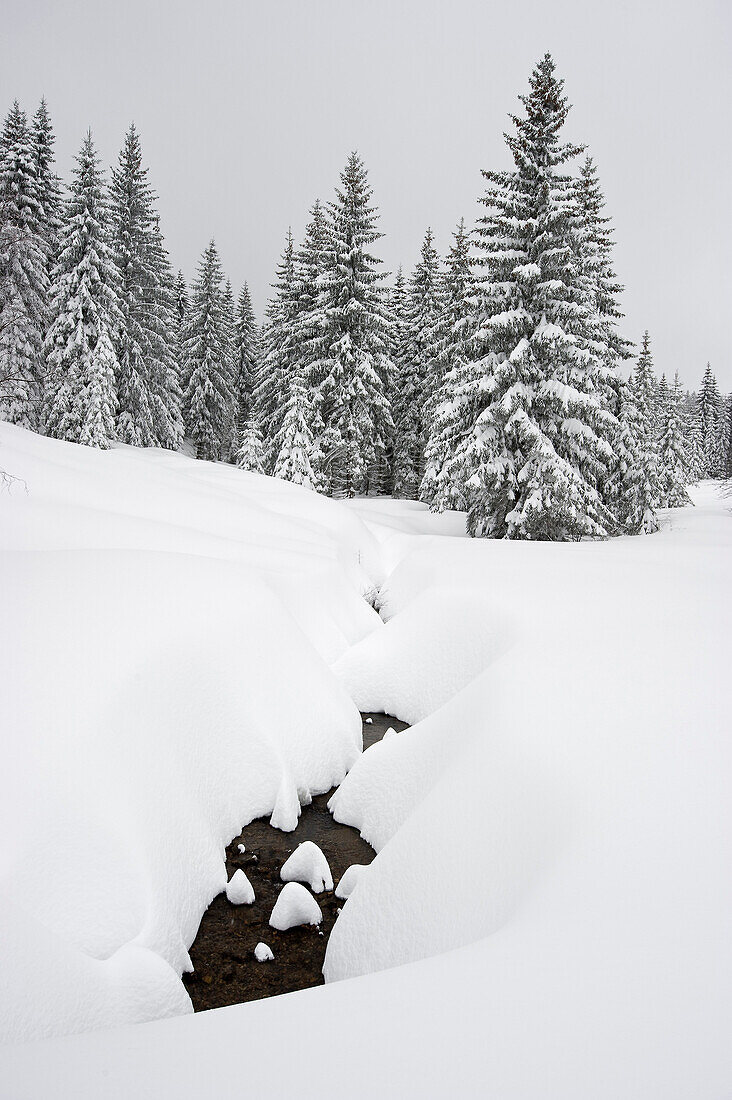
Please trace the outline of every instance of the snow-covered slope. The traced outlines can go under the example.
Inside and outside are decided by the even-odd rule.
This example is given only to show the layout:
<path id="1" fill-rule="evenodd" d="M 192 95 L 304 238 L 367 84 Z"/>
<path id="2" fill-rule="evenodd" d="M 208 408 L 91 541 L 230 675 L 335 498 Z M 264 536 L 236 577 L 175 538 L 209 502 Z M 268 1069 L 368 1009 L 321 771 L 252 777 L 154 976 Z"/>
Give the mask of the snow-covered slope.
<path id="1" fill-rule="evenodd" d="M 37 436 L 0 423 L 0 461 L 18 480 L 0 496 L 1 664 L 5 672 L 0 708 L 4 789 L 0 805 L 0 950 L 1 954 L 0 1037 L 27 1038 L 191 1010 L 179 977 L 205 905 L 226 885 L 223 847 L 245 822 L 276 807 L 278 824 L 292 829 L 299 813 L 298 793 L 327 790 L 341 778 L 360 750 L 359 713 L 325 663 L 382 623 L 359 593 L 377 582 L 378 554 L 357 516 L 315 494 L 253 475 L 168 454 L 122 448 L 104 454 Z"/>
<path id="2" fill-rule="evenodd" d="M 233 1049 L 246 1060 L 246 1086 L 251 1095 L 320 1096 L 324 1088 L 347 1086 L 349 1097 L 458 1095 L 561 1100 L 673 1100 L 727 1096 L 732 1072 L 726 1032 L 732 1008 L 728 915 L 732 906 L 729 870 L 731 758 L 727 680 L 730 660 L 732 505 L 709 484 L 695 492 L 697 508 L 667 514 L 656 536 L 562 546 L 473 541 L 458 537 L 461 517 L 430 517 L 421 506 L 388 501 L 326 502 L 285 486 L 170 456 L 120 451 L 87 460 L 96 471 L 106 461 L 131 512 L 138 468 L 171 484 L 196 533 L 181 522 L 183 553 L 153 511 L 128 522 L 171 541 L 161 558 L 178 571 L 168 590 L 149 549 L 72 554 L 79 575 L 62 573 L 73 608 L 81 601 L 82 559 L 93 562 L 96 601 L 137 555 L 151 572 L 141 600 L 123 583 L 123 599 L 171 622 L 156 664 L 147 640 L 135 666 L 154 717 L 123 760 L 122 722 L 108 724 L 110 754 L 64 722 L 55 762 L 82 749 L 94 763 L 95 827 L 112 832 L 121 795 L 127 800 L 115 857 L 119 893 L 142 900 L 116 938 L 151 952 L 153 930 L 176 928 L 184 943 L 206 889 L 195 887 L 189 915 L 173 919 L 183 895 L 176 872 L 200 868 L 209 893 L 218 888 L 222 838 L 255 796 L 248 760 L 255 741 L 268 761 L 280 754 L 291 789 L 351 769 L 333 802 L 337 815 L 356 824 L 380 851 L 344 907 L 328 945 L 325 987 L 225 1010 L 0 1050 L 0 1080 L 14 1100 L 58 1094 L 58 1080 L 74 1098 L 231 1094 Z M 31 896 L 24 874 L 43 892 L 42 855 L 53 856 L 53 818 L 65 787 L 49 781 L 45 830 L 28 809 L 14 808 L 27 834 L 8 869 L 12 905 Z M 346 689 L 357 699 L 420 721 L 359 756 Z M 291 628 L 277 721 L 264 731 L 259 691 L 273 692 L 271 640 L 288 614 L 303 625 Z M 163 789 L 164 762 L 172 770 L 176 830 L 167 826 L 157 854 L 140 845 L 132 824 L 164 818 L 148 791 Z M 186 672 L 204 667 L 167 727 L 161 716 L 176 699 L 154 676 L 172 646 Z M 0 428 L 3 466 L 41 464 L 41 448 L 60 446 Z M 158 1010 L 175 1011 L 161 993 L 180 988 L 136 956 L 126 984 L 107 987 L 118 1000 L 138 972 L 160 996 Z M 77 821 L 68 843 L 103 878 L 97 843 Z M 31 619 L 13 627 L 14 636 L 34 646 L 49 620 L 39 596 Z M 309 699 L 299 747 L 287 735 L 291 691 Z M 123 683 L 132 699 L 131 612 L 121 612 Z M 376 625 L 358 591 L 385 580 L 380 595 L 387 626 Z M 53 684 L 61 684 L 77 653 L 94 660 L 80 625 Z M 256 737 L 237 737 L 229 728 L 245 705 L 254 708 Z M 102 522 L 129 547 L 129 526 L 107 500 Z M 51 492 L 37 507 L 38 528 L 59 528 Z M 197 592 L 190 621 L 173 607 L 172 589 Z M 24 682 L 62 645 L 58 638 L 40 644 Z M 79 920 L 87 940 L 77 951 L 89 964 L 114 968 L 91 954 L 92 921 Z M 67 500 L 86 461 L 71 447 L 62 461 L 77 463 L 61 498 Z M 73 907 L 63 943 L 73 943 L 75 890 L 70 886 L 54 912 Z M 134 762 L 162 728 L 162 742 L 151 747 L 152 777 Z M 114 685 L 105 679 L 81 695 L 96 706 Z M 59 569 L 63 554 L 17 555 L 21 572 L 34 556 Z M 242 650 L 241 695 L 230 683 L 236 661 L 225 656 Z M 249 587 L 239 603 L 225 600 L 239 574 Z M 174 741 L 190 706 L 196 731 Z M 249 546 L 245 518 L 251 510 L 253 535 L 271 554 Z M 283 580 L 286 557 L 301 564 L 295 581 Z M 50 924 L 44 905 L 30 901 L 36 919 Z M 208 615 L 194 610 L 210 584 Z M 107 472 L 98 475 L 99 507 L 104 503 Z M 171 968 L 157 940 L 152 960 Z M 113 654 L 114 625 L 99 645 Z M 32 728 L 44 754 L 51 736 Z M 113 780 L 96 783 L 106 758 Z M 220 695 L 214 722 L 201 717 Z M 275 783 L 257 789 L 272 802 Z M 46 955 L 50 989 L 58 977 Z M 228 538 L 227 511 L 238 534 Z"/>

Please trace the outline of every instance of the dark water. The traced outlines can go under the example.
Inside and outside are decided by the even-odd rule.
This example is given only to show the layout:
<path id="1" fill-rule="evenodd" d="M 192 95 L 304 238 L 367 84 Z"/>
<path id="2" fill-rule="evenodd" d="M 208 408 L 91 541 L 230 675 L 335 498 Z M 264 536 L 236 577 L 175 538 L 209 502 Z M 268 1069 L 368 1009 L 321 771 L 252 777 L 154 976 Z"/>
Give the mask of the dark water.
<path id="1" fill-rule="evenodd" d="M 256 893 L 253 905 L 232 906 L 224 893 L 215 898 L 205 913 L 190 952 L 194 972 L 182 977 L 196 1011 L 248 1001 L 322 984 L 322 970 L 328 938 L 343 902 L 332 891 L 314 895 L 324 915 L 320 926 L 299 927 L 280 932 L 268 926 L 269 917 L 283 884 L 278 873 L 290 853 L 304 840 L 316 842 L 327 858 L 335 886 L 346 869 L 353 863 L 369 864 L 376 854 L 355 829 L 335 822 L 326 808 L 332 791 L 314 798 L 310 806 L 303 808 L 297 828 L 289 834 L 270 827 L 268 817 L 254 820 L 229 845 L 225 854 L 228 879 L 239 867 L 245 871 Z M 382 738 L 389 725 L 401 732 L 407 724 L 382 714 L 362 714 L 365 750 Z M 259 941 L 269 944 L 275 957 L 273 962 L 257 963 L 252 952 Z M 243 854 L 237 849 L 240 843 L 247 847 Z"/>

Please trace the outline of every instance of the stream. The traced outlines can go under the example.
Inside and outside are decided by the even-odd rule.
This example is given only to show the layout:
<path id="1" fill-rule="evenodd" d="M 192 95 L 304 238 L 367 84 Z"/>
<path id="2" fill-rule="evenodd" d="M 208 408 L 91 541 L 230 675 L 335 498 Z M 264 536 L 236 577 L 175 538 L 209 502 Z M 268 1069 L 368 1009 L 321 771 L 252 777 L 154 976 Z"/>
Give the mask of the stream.
<path id="1" fill-rule="evenodd" d="M 269 927 L 269 917 L 282 886 L 279 871 L 289 855 L 302 841 L 311 840 L 320 847 L 329 863 L 335 887 L 350 864 L 370 864 L 376 854 L 353 827 L 336 823 L 326 807 L 336 787 L 304 806 L 296 829 L 288 834 L 272 827 L 267 816 L 253 820 L 226 848 L 226 867 L 229 880 L 238 868 L 243 869 L 256 892 L 253 905 L 231 905 L 224 892 L 213 899 L 203 916 L 190 955 L 195 971 L 182 977 L 196 1011 L 245 1002 L 323 984 L 322 970 L 328 939 L 344 901 L 327 891 L 314 895 L 324 915 L 320 926 L 301 926 L 281 932 Z M 362 713 L 364 752 L 381 738 L 390 726 L 399 732 L 407 728 L 407 724 L 385 714 Z M 261 941 L 270 946 L 275 960 L 259 964 L 254 957 L 254 947 Z"/>

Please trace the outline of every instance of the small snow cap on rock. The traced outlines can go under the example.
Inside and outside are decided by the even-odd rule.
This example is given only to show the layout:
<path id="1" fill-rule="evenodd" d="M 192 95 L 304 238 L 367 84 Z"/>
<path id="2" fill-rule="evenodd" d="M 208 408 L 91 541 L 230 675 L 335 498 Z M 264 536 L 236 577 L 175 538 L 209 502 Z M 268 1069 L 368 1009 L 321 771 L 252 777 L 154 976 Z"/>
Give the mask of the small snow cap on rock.
<path id="1" fill-rule="evenodd" d="M 239 845 L 238 843 L 238 851 L 243 855 L 246 851 L 246 847 L 245 845 L 240 843 Z"/>
<path id="2" fill-rule="evenodd" d="M 308 883 L 313 892 L 318 893 L 325 889 L 329 891 L 333 890 L 333 880 L 327 860 L 320 848 L 311 841 L 303 841 L 291 854 L 281 869 L 280 876 L 283 882 L 301 882 Z"/>
<path id="3" fill-rule="evenodd" d="M 261 963 L 271 961 L 275 958 L 270 947 L 266 944 L 262 942 L 259 942 L 254 949 L 254 955 L 257 961 Z"/>
<path id="4" fill-rule="evenodd" d="M 228 900 L 233 904 L 238 905 L 245 904 L 249 905 L 253 903 L 255 899 L 255 894 L 252 886 L 243 870 L 238 869 L 227 884 L 226 893 Z"/>
<path id="5" fill-rule="evenodd" d="M 296 882 L 288 882 L 282 890 L 272 911 L 269 921 L 270 926 L 280 931 L 284 931 L 290 928 L 307 924 L 318 925 L 322 919 L 322 912 L 317 902 L 304 886 Z"/>
<path id="6" fill-rule="evenodd" d="M 367 865 L 353 864 L 345 871 L 338 884 L 335 891 L 336 896 L 342 899 L 347 899 L 350 895 L 360 880 L 363 873 L 367 870 Z"/>
<path id="7" fill-rule="evenodd" d="M 368 716 L 365 720 L 365 723 L 368 724 L 373 724 L 373 719 L 369 717 Z"/>

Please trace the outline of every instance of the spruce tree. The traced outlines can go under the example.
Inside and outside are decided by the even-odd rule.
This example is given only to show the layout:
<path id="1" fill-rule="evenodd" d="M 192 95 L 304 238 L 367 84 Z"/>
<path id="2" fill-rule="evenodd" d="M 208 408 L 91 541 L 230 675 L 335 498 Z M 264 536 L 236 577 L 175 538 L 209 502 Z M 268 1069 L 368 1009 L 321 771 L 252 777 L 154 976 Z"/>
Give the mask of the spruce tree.
<path id="1" fill-rule="evenodd" d="M 250 413 L 249 417 L 241 434 L 239 446 L 236 457 L 236 465 L 244 470 L 261 474 L 265 473 L 264 457 L 264 446 L 261 432 L 256 418 Z"/>
<path id="2" fill-rule="evenodd" d="M 620 386 L 619 428 L 616 441 L 617 461 L 610 476 L 609 494 L 622 530 L 629 534 L 649 534 L 658 530 L 656 511 L 658 492 L 655 456 L 648 451 L 648 423 L 638 399 L 632 379 Z"/>
<path id="3" fill-rule="evenodd" d="M 48 277 L 47 266 L 49 247 L 45 234 L 46 224 L 38 187 L 36 155 L 25 115 L 16 100 L 7 118 L 2 133 L 0 167 L 0 418 L 29 428 L 37 428 L 40 422 L 43 370 L 42 347 L 48 313 Z"/>
<path id="4" fill-rule="evenodd" d="M 50 309 L 51 321 L 45 340 L 45 349 L 48 372 L 45 396 L 45 423 L 49 435 L 105 449 L 114 437 L 114 424 L 117 407 L 115 376 L 118 366 L 114 346 L 123 322 L 118 299 L 118 276 L 108 242 L 108 199 L 98 159 L 89 131 L 77 156 L 70 196 L 66 202 L 59 244 L 59 256 L 53 272 Z"/>
<path id="5" fill-rule="evenodd" d="M 190 304 L 186 282 L 182 270 L 179 270 L 175 279 L 174 294 L 174 304 L 175 358 L 179 387 L 182 394 L 185 392 L 188 380 L 185 376 L 184 367 L 185 356 L 183 346 L 184 330 Z"/>
<path id="6" fill-rule="evenodd" d="M 443 283 L 443 310 L 440 320 L 437 350 L 442 382 L 436 396 L 425 457 L 425 472 L 420 489 L 420 499 L 428 503 L 435 512 L 466 507 L 465 488 L 459 475 L 459 453 L 472 429 L 477 413 L 468 396 L 471 389 L 467 369 L 473 360 L 474 323 L 476 286 L 470 255 L 470 239 L 462 219 L 454 235 L 454 241 L 447 258 L 447 268 Z"/>
<path id="7" fill-rule="evenodd" d="M 406 342 L 400 360 L 400 371 L 396 381 L 394 399 L 395 440 L 393 462 L 393 492 L 395 496 L 416 499 L 424 472 L 425 454 L 436 396 L 441 382 L 438 345 L 440 320 L 442 311 L 439 258 L 433 244 L 432 231 L 428 228 L 421 249 L 421 256 L 410 281 L 407 298 Z"/>
<path id="8" fill-rule="evenodd" d="M 683 432 L 681 402 L 681 388 L 677 372 L 672 388 L 666 392 L 664 407 L 661 411 L 659 443 L 659 486 L 661 506 L 667 508 L 682 507 L 692 503 L 686 489 L 690 465 Z"/>
<path id="9" fill-rule="evenodd" d="M 58 253 L 59 233 L 61 225 L 62 195 L 61 181 L 54 171 L 55 156 L 54 152 L 55 138 L 50 117 L 45 100 L 43 98 L 32 120 L 31 133 L 35 164 L 37 196 L 42 210 L 41 229 L 46 245 L 49 273 Z"/>
<path id="10" fill-rule="evenodd" d="M 482 397 L 461 473 L 470 491 L 468 530 L 472 535 L 555 540 L 607 535 L 614 522 L 599 492 L 614 455 L 609 439 L 618 430 L 606 402 L 604 364 L 593 348 L 596 312 L 582 264 L 581 240 L 582 214 L 574 181 L 560 170 L 582 150 L 578 146 L 560 143 L 560 132 L 570 108 L 548 53 L 531 73 L 529 94 L 521 97 L 526 117 L 511 116 L 516 132 L 505 137 L 515 163 L 514 171 L 484 172 L 489 186 L 483 202 L 488 209 L 477 230 L 486 276 L 482 284 L 478 356 Z"/>
<path id="11" fill-rule="evenodd" d="M 714 472 L 713 476 L 721 479 L 729 477 L 731 473 L 729 463 L 732 446 L 732 397 L 719 396 L 718 412 L 714 435 L 712 454 L 712 465 Z"/>
<path id="12" fill-rule="evenodd" d="M 138 446 L 179 447 L 182 436 L 181 396 L 176 365 L 175 299 L 172 275 L 155 208 L 156 197 L 148 181 L 148 169 L 143 166 L 140 139 L 133 123 L 127 133 L 117 166 L 112 175 L 111 206 L 113 248 L 120 278 L 120 303 L 124 320 L 118 336 L 117 355 L 119 364 L 117 381 L 118 409 L 116 430 L 120 441 Z"/>
<path id="13" fill-rule="evenodd" d="M 393 421 L 394 411 L 399 399 L 399 380 L 406 351 L 408 327 L 407 316 L 407 284 L 400 264 L 397 271 L 393 286 L 387 291 L 386 312 L 388 323 L 388 342 L 389 358 L 392 368 L 385 376 L 384 395 L 391 412 Z M 386 439 L 385 458 L 385 468 L 386 472 L 383 484 L 383 490 L 393 495 L 394 462 L 397 432 L 395 424 Z"/>
<path id="14" fill-rule="evenodd" d="M 234 397 L 231 387 L 233 365 L 231 360 L 230 321 L 226 313 L 225 291 L 222 286 L 223 276 L 215 243 L 212 239 L 204 252 L 199 265 L 198 276 L 192 288 L 191 303 L 183 333 L 184 369 L 187 385 L 184 397 L 184 410 L 186 430 L 194 444 L 197 458 L 212 460 L 218 459 L 230 443 L 231 412 Z"/>
<path id="15" fill-rule="evenodd" d="M 387 444 L 394 426 L 385 394 L 393 365 L 389 357 L 389 334 L 380 263 L 369 249 L 383 235 L 376 229 L 377 211 L 371 204 L 372 192 L 362 160 L 353 152 L 345 166 L 335 200 L 329 205 L 329 234 L 320 302 L 323 335 L 322 354 L 316 369 L 321 380 L 317 390 L 318 409 L 323 428 L 320 444 L 322 474 L 329 493 L 345 496 L 381 490 L 385 481 Z"/>
<path id="16" fill-rule="evenodd" d="M 235 351 L 237 426 L 241 446 L 241 436 L 249 420 L 253 402 L 253 396 L 259 373 L 259 335 L 248 287 L 245 282 L 240 292 L 237 309 L 235 335 Z"/>
<path id="17" fill-rule="evenodd" d="M 649 334 L 646 329 L 643 336 L 640 352 L 630 382 L 636 415 L 633 429 L 636 436 L 637 460 L 642 468 L 641 475 L 648 488 L 648 492 L 653 508 L 658 507 L 660 497 L 658 459 L 658 429 L 656 407 L 657 384 L 653 364 Z"/>
<path id="18" fill-rule="evenodd" d="M 294 240 L 289 229 L 285 246 L 277 269 L 273 296 L 267 306 L 261 340 L 262 346 L 261 369 L 254 397 L 257 419 L 263 436 L 266 468 L 272 470 L 277 456 L 275 441 L 281 427 L 286 401 L 297 366 L 298 357 L 297 324 L 299 290 L 296 275 Z"/>
<path id="19" fill-rule="evenodd" d="M 699 394 L 698 403 L 699 428 L 701 433 L 704 458 L 704 477 L 718 477 L 718 456 L 716 452 L 716 436 L 720 402 L 720 397 L 715 377 L 709 363 L 707 363 Z"/>
<path id="20" fill-rule="evenodd" d="M 316 489 L 320 486 L 317 471 L 313 464 L 313 457 L 316 450 L 310 427 L 312 412 L 304 379 L 298 371 L 292 379 L 285 407 L 281 426 L 274 441 L 274 450 L 276 457 L 273 471 L 275 476 L 309 488 Z"/>

